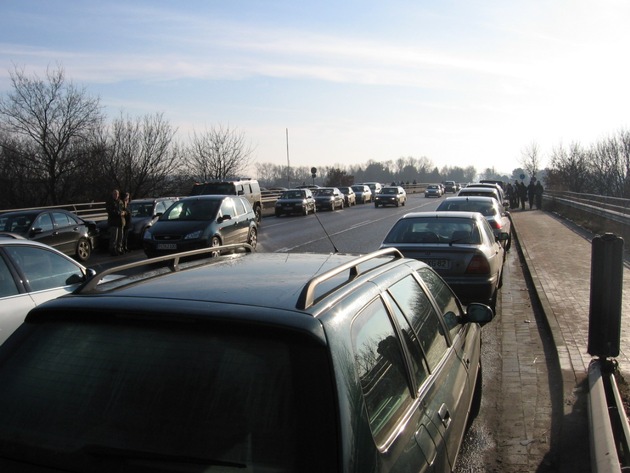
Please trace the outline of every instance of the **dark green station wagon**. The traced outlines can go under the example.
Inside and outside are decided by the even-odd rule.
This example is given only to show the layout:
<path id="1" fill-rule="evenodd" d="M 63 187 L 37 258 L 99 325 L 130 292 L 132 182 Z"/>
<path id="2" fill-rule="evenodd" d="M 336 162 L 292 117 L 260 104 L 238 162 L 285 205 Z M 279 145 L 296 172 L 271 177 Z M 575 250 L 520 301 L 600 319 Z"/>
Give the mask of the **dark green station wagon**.
<path id="1" fill-rule="evenodd" d="M 481 394 L 480 325 L 493 319 L 492 310 L 483 304 L 469 304 L 466 313 L 446 283 L 425 263 L 405 258 L 392 247 L 365 255 L 233 253 L 200 261 L 184 259 L 205 249 L 121 266 L 96 275 L 74 294 L 44 304 L 30 312 L 25 322 L 0 348 L 0 471 L 140 472 L 151 471 L 204 472 L 397 472 L 452 471 L 467 426 L 479 407 Z"/>

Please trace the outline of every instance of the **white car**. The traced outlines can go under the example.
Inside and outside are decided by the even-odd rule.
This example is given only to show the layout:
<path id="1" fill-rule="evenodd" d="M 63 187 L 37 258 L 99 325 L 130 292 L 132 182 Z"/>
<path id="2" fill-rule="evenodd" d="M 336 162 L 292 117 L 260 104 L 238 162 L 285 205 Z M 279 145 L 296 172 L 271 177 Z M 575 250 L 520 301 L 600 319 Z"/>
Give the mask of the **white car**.
<path id="1" fill-rule="evenodd" d="M 40 304 L 47 301 L 69 293 L 95 274 L 94 270 L 88 269 L 73 259 L 47 245 L 8 234 L 3 234 L 0 238 L 0 304 L 2 308 L 0 312 L 0 345 L 4 342 L 22 323 L 30 310 Z"/>

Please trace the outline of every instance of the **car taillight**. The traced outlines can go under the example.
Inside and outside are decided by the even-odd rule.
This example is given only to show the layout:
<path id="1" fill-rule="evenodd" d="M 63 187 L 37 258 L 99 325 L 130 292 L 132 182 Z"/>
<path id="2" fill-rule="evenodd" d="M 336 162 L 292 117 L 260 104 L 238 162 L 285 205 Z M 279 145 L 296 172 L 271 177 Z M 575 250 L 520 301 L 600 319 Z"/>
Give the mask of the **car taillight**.
<path id="1" fill-rule="evenodd" d="M 489 221 L 491 228 L 498 230 L 501 228 L 501 224 L 500 226 L 499 222 L 492 220 L 493 221 Z"/>
<path id="2" fill-rule="evenodd" d="M 487 260 L 484 256 L 480 255 L 475 255 L 471 260 L 466 270 L 466 274 L 490 274 L 490 266 Z"/>

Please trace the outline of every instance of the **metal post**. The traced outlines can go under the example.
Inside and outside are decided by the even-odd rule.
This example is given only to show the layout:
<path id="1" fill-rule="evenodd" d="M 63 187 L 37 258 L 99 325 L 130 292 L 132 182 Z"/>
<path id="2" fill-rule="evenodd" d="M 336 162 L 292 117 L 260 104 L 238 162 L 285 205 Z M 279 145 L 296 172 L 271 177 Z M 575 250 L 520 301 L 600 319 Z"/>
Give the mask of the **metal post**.
<path id="1" fill-rule="evenodd" d="M 611 233 L 607 233 L 593 238 L 592 245 L 591 272 L 591 284 L 589 320 L 588 354 L 602 358 L 619 356 L 620 341 L 623 273 L 623 239 Z"/>

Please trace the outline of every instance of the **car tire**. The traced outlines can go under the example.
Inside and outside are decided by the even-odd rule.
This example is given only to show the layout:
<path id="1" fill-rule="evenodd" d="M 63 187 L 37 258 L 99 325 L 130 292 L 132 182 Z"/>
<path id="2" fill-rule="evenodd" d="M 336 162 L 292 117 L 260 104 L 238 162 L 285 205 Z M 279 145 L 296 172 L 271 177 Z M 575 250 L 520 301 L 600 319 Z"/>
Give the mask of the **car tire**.
<path id="1" fill-rule="evenodd" d="M 254 209 L 256 223 L 259 225 L 261 224 L 262 220 L 262 211 L 260 206 L 256 206 Z"/>
<path id="2" fill-rule="evenodd" d="M 509 251 L 511 247 L 512 241 L 512 232 L 510 231 L 509 235 L 505 248 L 505 252 Z"/>
<path id="3" fill-rule="evenodd" d="M 210 242 L 210 247 L 214 248 L 215 247 L 221 246 L 221 241 L 218 236 L 213 236 Z M 216 257 L 220 256 L 220 251 L 214 251 L 210 253 L 212 257 Z"/>
<path id="4" fill-rule="evenodd" d="M 247 243 L 249 244 L 255 249 L 257 245 L 257 232 L 256 228 L 251 227 L 248 234 Z"/>
<path id="5" fill-rule="evenodd" d="M 80 238 L 76 245 L 75 254 L 77 261 L 84 262 L 88 260 L 91 254 L 92 249 L 89 241 L 84 238 Z"/>
<path id="6" fill-rule="evenodd" d="M 282 212 L 276 211 L 275 212 L 275 217 L 277 217 L 277 218 L 281 216 L 282 214 Z"/>

